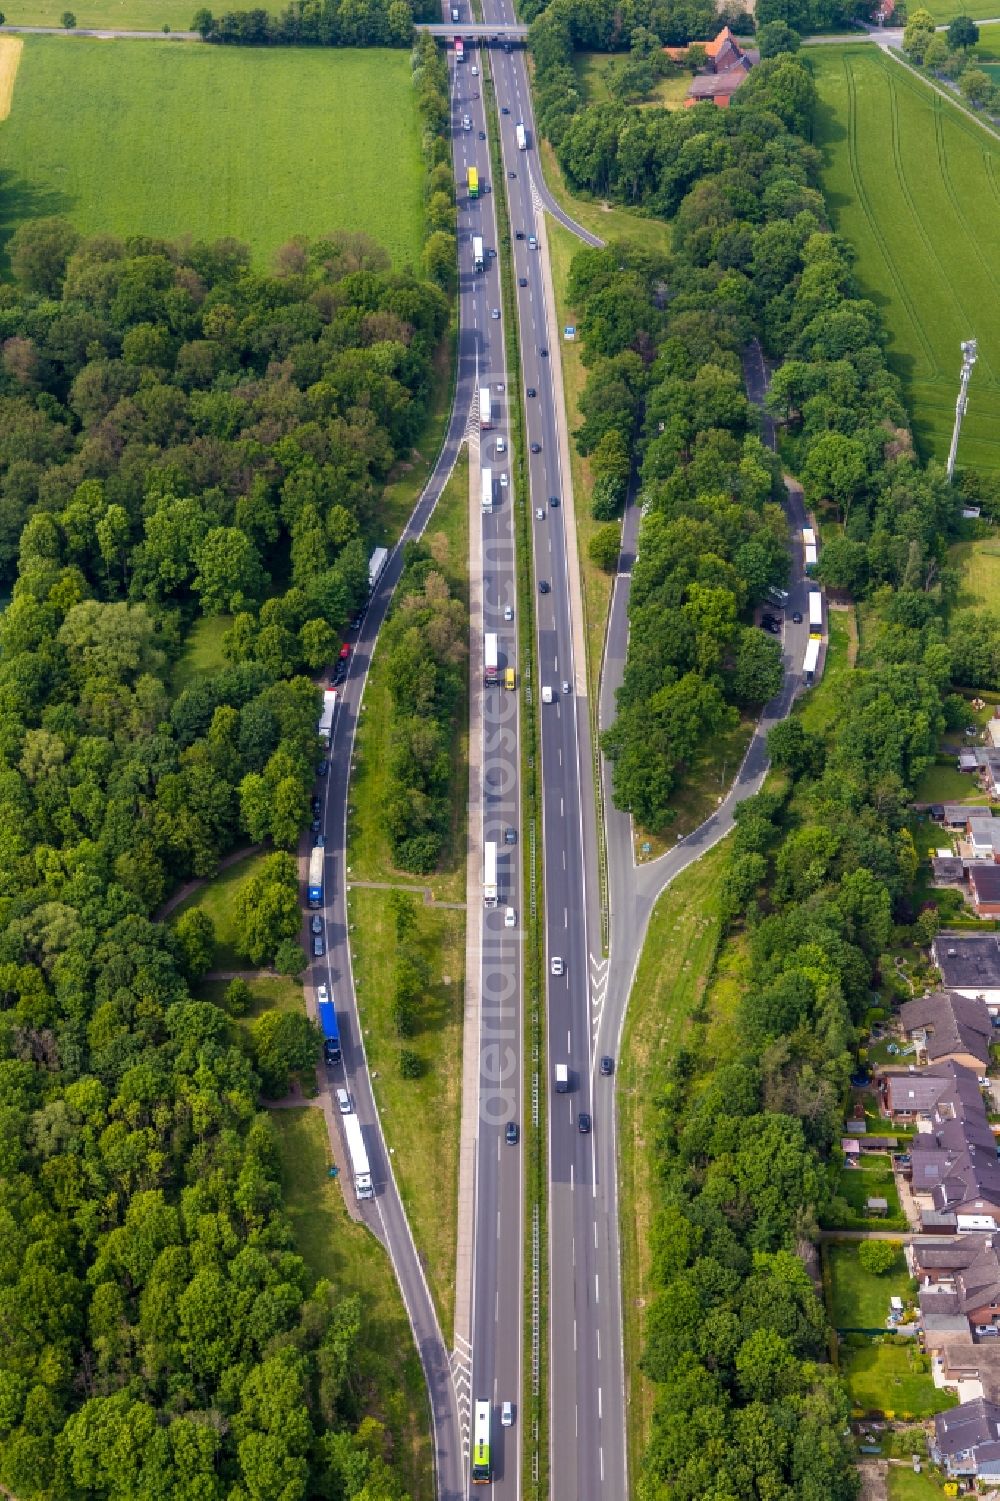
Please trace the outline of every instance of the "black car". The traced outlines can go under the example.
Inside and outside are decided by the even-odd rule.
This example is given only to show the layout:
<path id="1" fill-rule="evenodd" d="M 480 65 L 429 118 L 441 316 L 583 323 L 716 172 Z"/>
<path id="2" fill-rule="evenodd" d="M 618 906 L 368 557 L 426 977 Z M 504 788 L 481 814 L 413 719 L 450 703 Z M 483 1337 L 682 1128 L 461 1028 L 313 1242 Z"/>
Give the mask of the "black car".
<path id="1" fill-rule="evenodd" d="M 541 452 L 541 445 L 537 443 L 532 443 L 530 446 L 530 450 L 532 454 L 537 454 Z"/>
<path id="2" fill-rule="evenodd" d="M 311 807 L 314 816 L 320 814 L 322 807 L 322 797 L 316 793 L 311 796 Z"/>
<path id="3" fill-rule="evenodd" d="M 323 922 L 319 914 L 314 914 L 310 921 L 310 930 L 315 935 L 321 935 L 323 931 Z"/>
<path id="4" fill-rule="evenodd" d="M 549 499 L 549 505 L 554 508 L 558 508 L 560 504 L 560 500 L 558 496 L 551 496 Z"/>
<path id="5" fill-rule="evenodd" d="M 509 170 L 509 178 L 515 179 L 517 175 L 515 170 Z"/>
<path id="6" fill-rule="evenodd" d="M 327 775 L 329 768 L 329 761 L 324 757 L 317 765 L 317 775 L 321 777 Z"/>
<path id="7" fill-rule="evenodd" d="M 523 241 L 525 237 L 525 233 L 523 229 L 519 229 L 515 231 L 516 240 Z"/>
<path id="8" fill-rule="evenodd" d="M 313 937 L 312 946 L 313 957 L 323 957 L 325 950 L 325 946 L 323 937 L 319 935 Z"/>
<path id="9" fill-rule="evenodd" d="M 536 389 L 532 387 L 528 387 L 526 393 L 527 397 L 534 398 L 538 395 Z"/>
<path id="10" fill-rule="evenodd" d="M 314 817 L 311 822 L 310 829 L 313 834 L 317 834 L 321 831 L 322 825 L 322 820 L 318 817 Z"/>
<path id="11" fill-rule="evenodd" d="M 505 106 L 501 106 L 501 114 L 506 116 L 510 114 L 509 108 Z"/>
<path id="12" fill-rule="evenodd" d="M 542 594 L 547 594 L 550 590 L 549 582 L 543 579 L 539 581 L 539 592 Z"/>
<path id="13" fill-rule="evenodd" d="M 524 288 L 528 287 L 528 282 L 526 277 L 519 277 L 518 282 L 519 287 Z"/>
<path id="14" fill-rule="evenodd" d="M 798 624 L 802 623 L 803 617 L 800 611 L 794 611 L 791 618 L 794 623 Z"/>
<path id="15" fill-rule="evenodd" d="M 483 131 L 479 131 L 478 135 L 480 140 L 486 140 L 486 133 Z"/>
<path id="16" fill-rule="evenodd" d="M 517 1144 L 519 1135 L 517 1124 L 512 1121 L 507 1123 L 505 1131 L 505 1139 L 508 1144 Z"/>
<path id="17" fill-rule="evenodd" d="M 781 627 L 778 621 L 770 617 L 762 620 L 763 628 L 771 634 L 781 634 Z"/>
<path id="18" fill-rule="evenodd" d="M 591 1116 L 586 1112 L 580 1112 L 578 1118 L 578 1129 L 581 1134 L 589 1134 L 591 1129 Z"/>
<path id="19" fill-rule="evenodd" d="M 602 1076 L 611 1076 L 614 1068 L 614 1062 L 611 1056 L 604 1055 L 600 1061 L 600 1072 Z"/>
<path id="20" fill-rule="evenodd" d="M 544 358 L 548 356 L 548 351 L 547 347 L 542 346 L 539 351 L 540 357 Z"/>
<path id="21" fill-rule="evenodd" d="M 505 830 L 504 841 L 506 845 L 512 845 L 516 844 L 517 836 L 515 828 L 511 826 L 507 826 Z"/>

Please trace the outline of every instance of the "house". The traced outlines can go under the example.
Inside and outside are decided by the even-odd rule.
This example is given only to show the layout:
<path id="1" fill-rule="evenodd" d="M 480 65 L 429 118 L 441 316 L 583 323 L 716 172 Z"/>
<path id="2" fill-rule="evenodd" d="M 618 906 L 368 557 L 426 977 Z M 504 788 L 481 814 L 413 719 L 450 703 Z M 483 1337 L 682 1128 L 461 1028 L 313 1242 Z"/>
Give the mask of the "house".
<path id="1" fill-rule="evenodd" d="M 992 1014 L 1000 1013 L 1000 936 L 994 933 L 972 934 L 942 931 L 935 938 L 931 947 L 931 955 L 941 974 L 943 986 L 962 995 L 983 998 Z"/>
<path id="2" fill-rule="evenodd" d="M 919 1285 L 918 1300 L 926 1331 L 930 1327 L 927 1320 L 964 1320 L 967 1334 L 1000 1325 L 1000 1236 L 970 1234 L 951 1237 L 947 1241 L 929 1237 L 916 1237 L 906 1253 L 910 1268 Z M 941 1334 L 955 1334 L 957 1329 L 939 1322 L 932 1327 Z"/>
<path id="3" fill-rule="evenodd" d="M 918 1121 L 929 1121 L 936 1101 L 947 1088 L 947 1080 L 931 1069 L 919 1071 L 913 1070 L 904 1072 L 882 1071 L 879 1077 L 878 1084 L 883 1110 L 891 1119 L 905 1126 Z"/>
<path id="4" fill-rule="evenodd" d="M 960 771 L 977 774 L 981 785 L 986 791 L 994 795 L 1000 795 L 1000 748 L 991 743 L 985 746 L 966 747 L 958 752 L 957 764 Z M 996 732 L 990 728 L 988 732 L 991 738 Z M 990 720 L 990 727 L 997 721 Z"/>
<path id="5" fill-rule="evenodd" d="M 973 906 L 978 916 L 991 918 L 1000 916 L 1000 864 L 973 865 L 970 870 L 970 883 Z"/>
<path id="6" fill-rule="evenodd" d="M 939 992 L 907 1002 L 900 1008 L 900 1020 L 904 1034 L 917 1047 L 917 1063 L 928 1064 L 949 1061 L 959 1063 L 981 1075 L 987 1071 L 990 1063 L 990 1046 L 994 1029 L 985 1002 L 948 991 Z M 992 866 L 993 870 L 1000 876 L 1000 867 Z"/>
<path id="7" fill-rule="evenodd" d="M 923 1076 L 945 1081 L 925 1121 L 911 1143 L 910 1185 L 924 1227 L 952 1225 L 959 1234 L 1000 1230 L 1000 1160 L 976 1072 L 951 1061 L 927 1068 Z"/>
<path id="8" fill-rule="evenodd" d="M 934 1436 L 929 1445 L 931 1458 L 952 1478 L 974 1477 L 988 1481 L 1000 1480 L 1000 1407 L 982 1397 L 936 1415 L 934 1422 Z"/>
<path id="9" fill-rule="evenodd" d="M 965 830 L 972 810 L 967 804 L 961 804 L 947 803 L 943 805 L 942 820 L 945 826 L 958 829 Z"/>
<path id="10" fill-rule="evenodd" d="M 991 858 L 995 860 L 1000 856 L 1000 819 L 993 819 L 986 810 L 976 810 L 976 816 L 970 816 L 967 825 L 967 836 L 973 855 L 982 858 Z"/>
<path id="11" fill-rule="evenodd" d="M 1000 715 L 995 714 L 987 723 L 986 728 L 986 734 L 991 747 L 1000 750 Z"/>
<path id="12" fill-rule="evenodd" d="M 932 856 L 931 862 L 933 879 L 932 884 L 936 887 L 949 887 L 964 888 L 966 876 L 965 865 L 960 857 L 952 855 L 939 855 Z"/>
<path id="13" fill-rule="evenodd" d="M 693 77 L 684 106 L 690 107 L 699 102 L 712 101 L 719 107 L 728 107 L 733 95 L 745 80 L 751 69 L 761 58 L 758 50 L 741 48 L 727 25 L 713 40 L 691 44 L 704 48 L 706 65 Z M 681 62 L 685 59 L 688 49 L 684 47 L 664 47 L 664 51 L 676 61 Z"/>

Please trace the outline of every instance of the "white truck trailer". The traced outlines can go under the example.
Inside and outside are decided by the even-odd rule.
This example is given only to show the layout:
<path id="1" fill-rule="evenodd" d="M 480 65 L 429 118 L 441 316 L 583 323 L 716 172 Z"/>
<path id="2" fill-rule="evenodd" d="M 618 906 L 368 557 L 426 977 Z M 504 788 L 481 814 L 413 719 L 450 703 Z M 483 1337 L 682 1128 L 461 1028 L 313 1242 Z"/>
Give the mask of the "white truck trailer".
<path id="1" fill-rule="evenodd" d="M 346 1140 L 351 1161 L 356 1196 L 359 1200 L 374 1198 L 374 1193 L 370 1169 L 359 1120 L 353 1112 L 342 1117 Z"/>
<path id="2" fill-rule="evenodd" d="M 806 684 L 811 685 L 814 679 L 814 675 L 818 664 L 819 652 L 821 644 L 821 637 L 817 635 L 811 635 L 807 643 L 803 664 L 803 676 Z"/>
<path id="3" fill-rule="evenodd" d="M 496 632 L 486 632 L 484 636 L 484 678 L 486 686 L 498 686 L 500 682 L 500 676 L 498 656 L 498 638 Z"/>
<path id="4" fill-rule="evenodd" d="M 332 739 L 333 722 L 336 707 L 337 693 L 335 689 L 326 689 L 323 693 L 323 709 L 318 725 L 318 734 L 326 740 L 328 746 Z"/>
<path id="5" fill-rule="evenodd" d="M 388 550 L 383 547 L 378 547 L 372 553 L 369 564 L 369 594 L 373 593 L 380 579 L 388 560 Z"/>
<path id="6" fill-rule="evenodd" d="M 491 393 L 489 386 L 482 386 L 479 390 L 480 431 L 489 430 L 492 426 Z"/>
<path id="7" fill-rule="evenodd" d="M 811 632 L 820 632 L 823 624 L 822 595 L 818 590 L 810 590 L 808 598 L 809 612 L 809 624 Z"/>
<path id="8" fill-rule="evenodd" d="M 522 122 L 518 122 L 516 126 L 516 142 L 518 149 L 523 151 L 527 149 L 527 139 L 525 127 Z"/>
<path id="9" fill-rule="evenodd" d="M 491 511 L 493 503 L 493 478 L 492 467 L 483 467 L 481 471 L 481 508 L 484 513 Z"/>
<path id="10" fill-rule="evenodd" d="M 497 871 L 497 846 L 495 841 L 486 841 L 484 847 L 484 903 L 487 908 L 495 908 L 498 904 Z"/>

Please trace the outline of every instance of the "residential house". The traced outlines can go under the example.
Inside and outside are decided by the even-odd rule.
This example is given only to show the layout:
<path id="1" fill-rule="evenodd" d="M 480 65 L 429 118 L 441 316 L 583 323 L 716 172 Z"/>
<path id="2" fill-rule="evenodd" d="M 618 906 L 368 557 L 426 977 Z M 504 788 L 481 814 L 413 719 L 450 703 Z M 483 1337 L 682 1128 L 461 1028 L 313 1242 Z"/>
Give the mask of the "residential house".
<path id="1" fill-rule="evenodd" d="M 1000 1227 L 1000 1160 L 976 1072 L 951 1061 L 927 1068 L 923 1076 L 941 1079 L 945 1084 L 911 1144 L 909 1170 L 913 1197 L 920 1211 L 923 1227 L 952 1225 L 960 1233 L 997 1231 Z"/>
<path id="2" fill-rule="evenodd" d="M 980 1332 L 1000 1325 L 1000 1237 L 971 1234 L 951 1237 L 947 1240 L 925 1237 L 916 1237 L 906 1252 L 910 1268 L 919 1285 L 919 1303 L 926 1330 L 933 1327 L 942 1333 L 957 1333 L 956 1329 L 945 1329 L 944 1325 L 928 1326 L 927 1319 L 964 1319 L 966 1332 Z"/>
<path id="3" fill-rule="evenodd" d="M 986 918 L 1000 917 L 1000 864 L 993 863 L 973 866 L 970 870 L 970 883 L 973 907 L 978 916 Z"/>
<path id="4" fill-rule="evenodd" d="M 976 774 L 983 789 L 995 796 L 1000 794 L 1000 750 L 992 744 L 984 746 L 967 747 L 958 752 L 957 764 L 960 771 Z M 997 721 L 990 721 L 991 726 Z"/>
<path id="5" fill-rule="evenodd" d="M 987 738 L 991 747 L 1000 750 L 1000 715 L 996 714 L 987 722 L 986 729 Z"/>
<path id="6" fill-rule="evenodd" d="M 987 1072 L 990 1061 L 990 1045 L 994 1030 L 985 1002 L 978 998 L 969 998 L 950 991 L 941 991 L 904 1003 L 900 1010 L 900 1020 L 904 1034 L 917 1047 L 917 1062 L 922 1065 L 948 1061 L 959 1063 L 981 1075 Z M 1000 867 L 994 866 L 994 870 L 1000 875 Z"/>
<path id="7" fill-rule="evenodd" d="M 713 40 L 692 44 L 704 48 L 706 60 L 704 67 L 693 77 L 684 106 L 690 107 L 699 102 L 712 101 L 719 107 L 728 107 L 733 95 L 745 80 L 751 69 L 760 59 L 759 50 L 742 48 L 727 25 Z M 687 47 L 665 47 L 664 51 L 676 61 L 683 62 L 687 53 Z"/>
<path id="8" fill-rule="evenodd" d="M 943 805 L 942 820 L 945 826 L 965 831 L 971 811 L 969 806 L 965 804 L 947 803 Z"/>
<path id="9" fill-rule="evenodd" d="M 973 1477 L 992 1482 L 1000 1480 L 1000 1406 L 983 1397 L 936 1415 L 934 1436 L 929 1446 L 931 1457 L 951 1478 Z"/>
<path id="10" fill-rule="evenodd" d="M 931 857 L 932 875 L 932 884 L 936 887 L 954 887 L 964 890 L 966 879 L 966 867 L 962 859 L 958 856 L 949 854 L 945 855 L 939 854 Z"/>
<path id="11" fill-rule="evenodd" d="M 918 1070 L 914 1068 L 908 1071 L 893 1071 L 886 1069 L 880 1072 L 877 1082 L 884 1113 L 900 1125 L 910 1125 L 920 1122 L 930 1122 L 932 1112 L 938 1098 L 948 1088 L 948 1080 L 936 1069 Z"/>
<path id="12" fill-rule="evenodd" d="M 931 955 L 941 974 L 943 986 L 962 995 L 983 998 L 991 1014 L 1000 1014 L 1000 935 L 993 933 L 963 933 L 942 931 L 935 938 L 931 947 Z"/>
<path id="13" fill-rule="evenodd" d="M 973 815 L 971 810 L 965 833 L 973 855 L 981 859 L 992 859 L 996 861 L 1000 856 L 1000 819 L 993 819 L 987 810 L 979 809 Z"/>

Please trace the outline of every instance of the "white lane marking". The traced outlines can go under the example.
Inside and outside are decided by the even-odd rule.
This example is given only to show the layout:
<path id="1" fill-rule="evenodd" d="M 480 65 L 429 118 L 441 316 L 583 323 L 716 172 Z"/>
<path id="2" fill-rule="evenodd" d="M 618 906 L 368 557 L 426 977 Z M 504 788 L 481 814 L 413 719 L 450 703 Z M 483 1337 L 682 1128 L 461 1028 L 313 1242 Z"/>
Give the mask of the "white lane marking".
<path id="1" fill-rule="evenodd" d="M 567 1030 L 567 1054 L 571 1054 L 571 1035 L 569 1030 Z"/>
<path id="2" fill-rule="evenodd" d="M 571 1192 L 575 1190 L 575 1177 L 574 1166 L 571 1162 L 570 1175 L 570 1182 Z"/>
<path id="3" fill-rule="evenodd" d="M 600 1340 L 600 1331 L 599 1327 L 596 1331 L 597 1351 L 597 1358 L 599 1361 L 601 1357 Z"/>
<path id="4" fill-rule="evenodd" d="M 595 1220 L 594 1227 L 594 1241 L 595 1249 L 599 1248 L 598 1247 L 598 1226 Z"/>
<path id="5" fill-rule="evenodd" d="M 497 1238 L 499 1242 L 501 1235 L 501 1219 L 500 1212 L 498 1209 L 497 1214 Z"/>
<path id="6" fill-rule="evenodd" d="M 564 907 L 564 928 L 568 928 L 568 909 Z"/>
<path id="7" fill-rule="evenodd" d="M 498 1163 L 501 1158 L 501 1146 L 499 1138 L 497 1140 L 497 1145 Z M 595 1226 L 595 1235 L 596 1233 L 596 1224 Z"/>
<path id="8" fill-rule="evenodd" d="M 597 1390 L 598 1404 L 598 1414 L 599 1420 L 602 1416 L 602 1390 L 599 1386 Z"/>
<path id="9" fill-rule="evenodd" d="M 567 868 L 567 863 L 566 852 L 564 848 L 563 853 L 563 867 L 565 871 Z"/>
<path id="10" fill-rule="evenodd" d="M 599 1303 L 599 1274 L 595 1273 L 595 1302 Z"/>
<path id="11" fill-rule="evenodd" d="M 577 1322 L 574 1318 L 573 1327 L 573 1347 L 575 1353 L 578 1347 L 577 1336 Z"/>
<path id="12" fill-rule="evenodd" d="M 495 1322 L 499 1322 L 499 1289 L 497 1287 L 495 1299 Z"/>
<path id="13" fill-rule="evenodd" d="M 563 762 L 562 751 L 559 747 L 558 754 L 558 763 L 561 768 Z"/>
<path id="14" fill-rule="evenodd" d="M 564 800 L 561 796 L 560 801 L 560 815 L 564 817 Z"/>
<path id="15" fill-rule="evenodd" d="M 604 1479 L 603 1445 L 599 1447 L 600 1471 L 600 1476 L 602 1483 Z"/>

